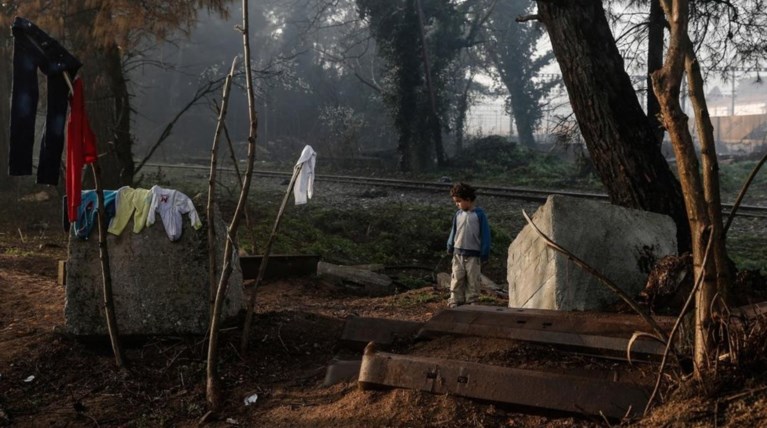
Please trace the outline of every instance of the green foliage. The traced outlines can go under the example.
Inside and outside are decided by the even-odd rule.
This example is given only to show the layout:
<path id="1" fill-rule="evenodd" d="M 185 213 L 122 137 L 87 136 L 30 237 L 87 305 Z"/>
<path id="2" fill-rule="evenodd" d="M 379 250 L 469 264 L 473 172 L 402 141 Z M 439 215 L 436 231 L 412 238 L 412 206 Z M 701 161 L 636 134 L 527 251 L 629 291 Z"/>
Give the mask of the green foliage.
<path id="1" fill-rule="evenodd" d="M 543 188 L 557 188 L 565 187 L 602 191 L 603 187 L 597 176 L 589 169 L 585 169 L 577 163 L 557 155 L 545 153 L 508 141 L 504 136 L 488 136 L 476 140 L 459 154 L 452 170 L 442 172 L 450 176 L 455 181 L 464 180 L 500 183 L 505 186 L 523 186 Z"/>
<path id="2" fill-rule="evenodd" d="M 384 71 L 382 94 L 392 117 L 399 136 L 398 150 L 401 158 L 400 169 L 407 170 L 425 169 L 435 154 L 435 148 L 434 121 L 439 119 L 432 114 L 432 100 L 440 116 L 449 108 L 445 92 L 449 75 L 448 70 L 466 43 L 463 39 L 462 19 L 455 2 L 436 0 L 393 0 L 389 1 L 369 0 L 357 0 L 360 15 L 369 21 L 369 27 L 378 47 L 378 52 L 387 65 Z M 432 99 L 426 84 L 426 70 L 423 57 L 424 44 L 430 63 L 430 75 L 434 94 Z M 424 37 L 421 36 L 421 24 L 419 20 L 418 6 L 422 7 Z"/>
<path id="3" fill-rule="evenodd" d="M 530 10 L 534 8 L 534 1 L 507 1 L 498 3 L 491 15 L 485 30 L 487 41 L 487 54 L 509 94 L 506 101 L 507 109 L 514 117 L 520 141 L 523 145 L 532 146 L 535 142 L 533 134 L 543 115 L 544 99 L 555 86 L 561 84 L 561 79 L 541 80 L 538 75 L 554 58 L 553 51 L 540 54 L 536 51 L 539 40 L 545 33 L 541 25 L 520 25 L 515 21 L 514 17 L 531 14 Z"/>
<path id="4" fill-rule="evenodd" d="M 763 274 L 767 274 L 767 247 L 765 247 L 763 239 L 759 237 L 741 235 L 737 236 L 728 236 L 727 245 L 728 256 L 733 260 L 738 270 L 760 270 Z"/>
<path id="5" fill-rule="evenodd" d="M 723 195 L 727 195 L 733 199 L 737 196 L 749 176 L 757 164 L 757 161 L 743 161 L 730 163 L 720 162 L 720 187 Z M 750 193 L 753 193 L 753 189 L 767 188 L 767 171 L 766 166 L 762 166 L 750 186 Z M 748 192 L 746 197 L 748 199 Z"/>
<path id="6" fill-rule="evenodd" d="M 395 301 L 395 305 L 402 308 L 422 307 L 425 304 L 439 301 L 446 298 L 439 293 L 431 289 L 423 289 L 417 292 L 398 295 Z"/>
<path id="7" fill-rule="evenodd" d="M 330 262 L 350 264 L 380 263 L 386 265 L 400 265 L 431 262 L 436 262 L 444 251 L 453 210 L 447 201 L 444 207 L 435 208 L 402 204 L 377 206 L 373 208 L 352 208 L 314 205 L 310 204 L 285 210 L 278 235 L 273 245 L 272 253 L 292 253 L 315 254 Z M 251 233 L 245 233 L 241 238 L 244 248 L 258 252 L 263 251 L 276 215 L 276 206 L 261 207 L 262 217 Z M 263 240 L 254 244 L 253 236 Z"/>

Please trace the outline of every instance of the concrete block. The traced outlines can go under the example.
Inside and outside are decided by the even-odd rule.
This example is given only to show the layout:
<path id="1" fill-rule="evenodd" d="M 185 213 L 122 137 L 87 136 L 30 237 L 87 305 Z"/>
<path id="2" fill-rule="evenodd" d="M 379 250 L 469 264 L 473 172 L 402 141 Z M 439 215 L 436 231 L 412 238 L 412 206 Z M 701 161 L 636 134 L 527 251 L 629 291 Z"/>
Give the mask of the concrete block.
<path id="1" fill-rule="evenodd" d="M 676 226 L 669 216 L 621 207 L 598 201 L 555 195 L 548 198 L 546 202 L 531 218 L 539 229 L 554 241 L 599 271 L 632 297 L 642 290 L 652 267 L 661 257 L 676 253 Z M 606 287 L 597 278 L 583 270 L 561 253 L 547 247 L 544 240 L 527 224 L 509 247 L 507 265 L 510 307 L 567 310 L 603 310 L 620 299 Z"/>
<path id="2" fill-rule="evenodd" d="M 207 231 L 207 221 L 203 217 L 203 227 L 196 231 L 190 226 L 188 217 L 184 215 L 184 226 L 180 240 L 173 242 L 167 237 L 163 224 L 159 221 L 138 234 L 133 234 L 131 225 L 119 236 L 108 234 L 107 240 L 117 325 L 120 335 L 204 334 L 210 324 Z M 70 236 L 66 278 L 65 329 L 76 335 L 106 335 L 106 326 L 103 307 L 103 287 L 98 244 L 98 231 L 96 226 L 87 241 Z M 236 250 L 223 314 L 225 318 L 236 315 L 243 306 L 242 274 Z M 218 214 L 216 223 L 218 270 L 216 277 L 220 277 L 226 227 Z"/>

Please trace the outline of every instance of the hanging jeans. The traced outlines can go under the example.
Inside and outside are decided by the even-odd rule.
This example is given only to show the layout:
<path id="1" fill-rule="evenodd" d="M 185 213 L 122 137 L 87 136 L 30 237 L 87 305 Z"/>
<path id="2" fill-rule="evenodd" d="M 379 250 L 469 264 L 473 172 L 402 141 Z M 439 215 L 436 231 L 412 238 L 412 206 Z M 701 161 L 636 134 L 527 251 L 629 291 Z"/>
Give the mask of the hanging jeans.
<path id="1" fill-rule="evenodd" d="M 14 41 L 13 70 L 9 155 L 9 175 L 31 175 L 37 105 L 38 101 L 38 69 L 47 76 L 47 110 L 45 128 L 41 142 L 37 174 L 37 183 L 58 185 L 61 158 L 64 144 L 64 133 L 68 103 L 69 88 L 62 73 L 67 72 L 73 77 L 82 64 L 55 40 L 29 21 L 17 16 L 12 26 Z"/>

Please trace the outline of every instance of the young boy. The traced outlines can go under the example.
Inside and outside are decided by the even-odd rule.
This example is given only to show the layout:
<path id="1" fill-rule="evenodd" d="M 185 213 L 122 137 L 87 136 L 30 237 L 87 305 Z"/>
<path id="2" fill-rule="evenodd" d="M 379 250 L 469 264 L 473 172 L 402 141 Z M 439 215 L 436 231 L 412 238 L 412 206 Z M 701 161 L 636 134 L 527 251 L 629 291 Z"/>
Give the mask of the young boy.
<path id="1" fill-rule="evenodd" d="M 451 231 L 447 243 L 447 252 L 453 255 L 452 262 L 452 272 L 450 289 L 451 293 L 448 302 L 449 307 L 453 308 L 465 304 L 472 304 L 477 300 L 480 287 L 481 265 L 488 261 L 491 241 L 489 224 L 484 211 L 475 205 L 476 193 L 474 188 L 467 184 L 457 183 L 452 186 L 450 194 L 458 209 L 453 218 Z"/>

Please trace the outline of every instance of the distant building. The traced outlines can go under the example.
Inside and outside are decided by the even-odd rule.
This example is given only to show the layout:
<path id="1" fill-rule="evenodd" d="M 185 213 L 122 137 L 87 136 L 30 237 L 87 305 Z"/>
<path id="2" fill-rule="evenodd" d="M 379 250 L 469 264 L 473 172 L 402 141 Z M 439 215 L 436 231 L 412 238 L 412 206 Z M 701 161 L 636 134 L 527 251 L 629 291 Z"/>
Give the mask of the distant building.
<path id="1" fill-rule="evenodd" d="M 718 151 L 722 153 L 735 154 L 748 154 L 761 151 L 767 148 L 767 83 L 760 79 L 752 77 L 740 80 L 734 90 L 727 94 L 723 93 L 719 87 L 714 87 L 706 96 L 707 105 L 714 130 L 714 135 Z"/>

